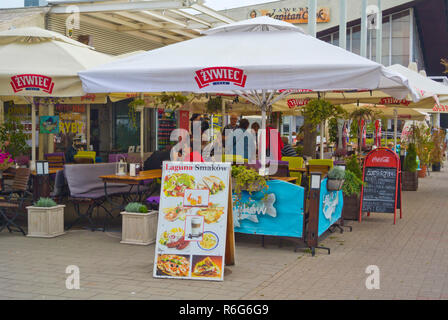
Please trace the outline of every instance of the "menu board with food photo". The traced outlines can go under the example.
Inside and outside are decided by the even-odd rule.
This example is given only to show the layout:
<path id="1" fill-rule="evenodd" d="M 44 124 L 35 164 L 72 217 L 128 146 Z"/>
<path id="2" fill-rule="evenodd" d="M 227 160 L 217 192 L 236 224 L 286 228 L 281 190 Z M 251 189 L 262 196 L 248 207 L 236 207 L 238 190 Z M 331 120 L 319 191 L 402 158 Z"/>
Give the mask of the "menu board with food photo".
<path id="1" fill-rule="evenodd" d="M 230 191 L 230 175 L 231 167 L 229 163 L 175 162 L 165 161 L 163 165 L 161 192 L 153 277 L 223 281 L 224 274 L 227 228 Z"/>

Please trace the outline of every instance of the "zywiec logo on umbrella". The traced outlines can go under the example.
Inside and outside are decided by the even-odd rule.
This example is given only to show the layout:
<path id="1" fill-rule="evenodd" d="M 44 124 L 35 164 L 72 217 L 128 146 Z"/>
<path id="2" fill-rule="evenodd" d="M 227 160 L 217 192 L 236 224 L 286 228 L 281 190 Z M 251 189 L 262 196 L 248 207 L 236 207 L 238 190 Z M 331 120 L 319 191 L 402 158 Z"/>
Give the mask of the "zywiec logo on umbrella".
<path id="1" fill-rule="evenodd" d="M 210 84 L 215 85 L 230 85 L 231 82 L 237 86 L 244 87 L 248 76 L 244 74 L 244 70 L 236 68 L 230 67 L 211 67 L 195 71 L 196 74 L 195 79 L 200 89 L 209 86 Z"/>
<path id="2" fill-rule="evenodd" d="M 44 76 L 35 74 L 22 74 L 11 77 L 11 81 L 10 83 L 15 93 L 19 92 L 23 90 L 34 90 L 38 91 L 42 90 L 44 92 L 51 94 L 53 90 L 54 86 L 54 82 L 53 82 L 51 77 Z"/>
<path id="3" fill-rule="evenodd" d="M 310 99 L 306 98 L 304 99 L 288 99 L 287 102 L 289 108 L 292 109 L 296 108 L 297 107 L 301 107 L 307 105 L 309 103 Z"/>
<path id="4" fill-rule="evenodd" d="M 412 102 L 405 99 L 401 100 L 396 99 L 392 97 L 386 97 L 388 98 L 383 98 L 380 100 L 380 104 L 387 105 L 385 104 L 392 105 L 403 105 L 407 106 Z"/>

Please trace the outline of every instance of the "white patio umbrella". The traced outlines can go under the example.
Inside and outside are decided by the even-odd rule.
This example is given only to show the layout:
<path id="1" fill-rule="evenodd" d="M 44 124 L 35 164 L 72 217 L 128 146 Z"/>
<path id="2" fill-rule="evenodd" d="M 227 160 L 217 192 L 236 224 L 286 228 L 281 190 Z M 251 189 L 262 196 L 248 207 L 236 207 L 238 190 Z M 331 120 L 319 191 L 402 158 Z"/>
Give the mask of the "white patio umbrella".
<path id="1" fill-rule="evenodd" d="M 304 88 L 317 91 L 342 90 L 371 90 L 380 89 L 398 99 L 406 97 L 409 91 L 415 101 L 419 99 L 418 94 L 410 88 L 405 77 L 387 70 L 379 64 L 305 34 L 302 29 L 291 24 L 267 17 L 259 17 L 207 30 L 205 36 L 174 44 L 120 60 L 79 73 L 85 91 L 94 93 L 128 92 L 186 91 L 203 93 L 210 92 L 232 92 L 244 97 L 261 108 L 263 117 L 262 129 L 266 127 L 266 111 L 272 104 L 288 95 L 291 91 L 285 90 L 278 94 L 281 89 L 297 89 Z M 266 139 L 264 130 L 262 130 L 261 151 L 266 149 Z M 266 161 L 264 151 L 261 156 L 262 164 Z"/>
<path id="2" fill-rule="evenodd" d="M 77 74 L 78 72 L 113 60 L 112 56 L 97 52 L 91 47 L 57 33 L 36 27 L 29 27 L 0 32 L 0 95 L 3 101 L 12 99 L 18 102 L 32 103 L 32 156 L 33 164 L 36 159 L 35 130 L 35 106 L 33 97 L 59 98 L 67 103 L 105 103 L 106 95 L 86 95 L 82 88 L 81 82 Z"/>

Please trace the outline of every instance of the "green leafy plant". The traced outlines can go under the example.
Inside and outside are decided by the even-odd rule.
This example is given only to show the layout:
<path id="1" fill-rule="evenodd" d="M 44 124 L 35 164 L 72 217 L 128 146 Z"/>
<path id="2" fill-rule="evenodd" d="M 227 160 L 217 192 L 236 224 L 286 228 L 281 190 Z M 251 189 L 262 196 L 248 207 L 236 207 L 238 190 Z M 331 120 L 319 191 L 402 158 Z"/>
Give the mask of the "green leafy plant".
<path id="1" fill-rule="evenodd" d="M 132 202 L 126 205 L 125 209 L 126 212 L 139 213 L 147 213 L 148 211 L 147 206 L 140 203 L 134 202 Z"/>
<path id="2" fill-rule="evenodd" d="M 346 160 L 346 171 L 349 171 L 356 175 L 356 176 L 358 179 L 362 179 L 362 170 L 360 165 L 355 154 L 354 156 L 354 154 Z"/>
<path id="3" fill-rule="evenodd" d="M 403 170 L 409 172 L 416 172 L 418 167 L 417 160 L 417 156 L 416 147 L 414 143 L 410 143 L 407 148 L 407 152 L 403 163 Z"/>
<path id="4" fill-rule="evenodd" d="M 363 182 L 360 178 L 358 178 L 356 174 L 351 171 L 346 169 L 344 179 L 344 183 L 342 187 L 343 194 L 346 196 L 350 196 L 355 195 L 359 196 L 362 188 Z"/>
<path id="5" fill-rule="evenodd" d="M 328 179 L 343 180 L 345 176 L 345 170 L 339 167 L 333 167 L 328 173 Z"/>
<path id="6" fill-rule="evenodd" d="M 303 156 L 303 152 L 304 148 L 302 145 L 299 145 L 295 147 L 295 150 L 298 156 L 302 157 Z"/>
<path id="7" fill-rule="evenodd" d="M 170 93 L 162 92 L 160 95 L 156 96 L 155 101 L 157 106 L 161 105 L 161 106 L 166 109 L 175 110 L 181 107 L 189 101 L 191 97 L 190 96 L 186 96 L 179 93 Z"/>
<path id="8" fill-rule="evenodd" d="M 0 127 L 0 149 L 5 152 L 11 154 L 12 158 L 22 155 L 28 152 L 29 148 L 27 142 L 27 136 L 24 132 L 24 127 L 19 118 L 8 116 L 5 121 Z"/>
<path id="9" fill-rule="evenodd" d="M 135 129 L 137 126 L 137 109 L 141 107 L 144 107 L 145 103 L 144 99 L 135 99 L 128 104 L 129 109 L 128 114 L 132 125 Z"/>
<path id="10" fill-rule="evenodd" d="M 210 97 L 206 105 L 208 114 L 209 113 L 214 114 L 221 110 L 222 108 L 222 97 L 220 96 L 216 96 L 218 97 Z"/>
<path id="11" fill-rule="evenodd" d="M 362 136 L 360 132 L 361 128 L 360 124 L 363 119 L 366 123 L 366 129 L 368 126 L 368 121 L 372 121 L 378 119 L 381 113 L 378 111 L 368 108 L 364 107 L 360 107 L 351 112 L 349 116 L 353 121 L 351 125 L 351 138 L 358 138 L 358 151 L 361 151 L 361 147 Z"/>
<path id="12" fill-rule="evenodd" d="M 323 121 L 328 120 L 332 118 L 344 117 L 346 114 L 343 108 L 338 105 L 334 105 L 329 102 L 325 100 L 319 99 L 312 99 L 307 105 L 303 107 L 302 112 L 306 122 L 313 125 L 315 129 L 316 125 L 320 125 Z"/>
<path id="13" fill-rule="evenodd" d="M 265 177 L 258 174 L 258 173 L 255 169 L 244 166 L 232 166 L 232 178 L 234 185 L 234 192 L 240 196 L 243 190 L 247 191 L 251 194 L 254 192 L 259 191 L 268 190 L 267 182 Z"/>
<path id="14" fill-rule="evenodd" d="M 52 207 L 57 206 L 57 204 L 53 199 L 49 198 L 46 198 L 42 197 L 33 205 L 36 207 Z"/>
<path id="15" fill-rule="evenodd" d="M 415 141 L 417 155 L 419 158 L 422 165 L 430 165 L 430 156 L 432 151 L 434 147 L 434 144 L 431 138 L 431 132 L 430 128 L 423 125 L 413 125 L 411 130 L 412 130 L 411 136 L 413 141 Z"/>

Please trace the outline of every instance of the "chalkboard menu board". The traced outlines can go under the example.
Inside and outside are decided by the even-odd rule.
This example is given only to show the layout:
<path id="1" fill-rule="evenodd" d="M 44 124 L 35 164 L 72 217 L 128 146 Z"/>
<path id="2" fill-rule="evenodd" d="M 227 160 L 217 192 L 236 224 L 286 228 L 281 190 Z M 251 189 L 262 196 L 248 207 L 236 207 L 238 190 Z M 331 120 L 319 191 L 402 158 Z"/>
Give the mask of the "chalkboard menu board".
<path id="1" fill-rule="evenodd" d="M 396 194 L 397 168 L 377 167 L 366 167 L 364 173 L 364 180 L 365 184 L 363 189 L 362 210 L 364 212 L 372 212 L 393 213 L 395 212 Z"/>

